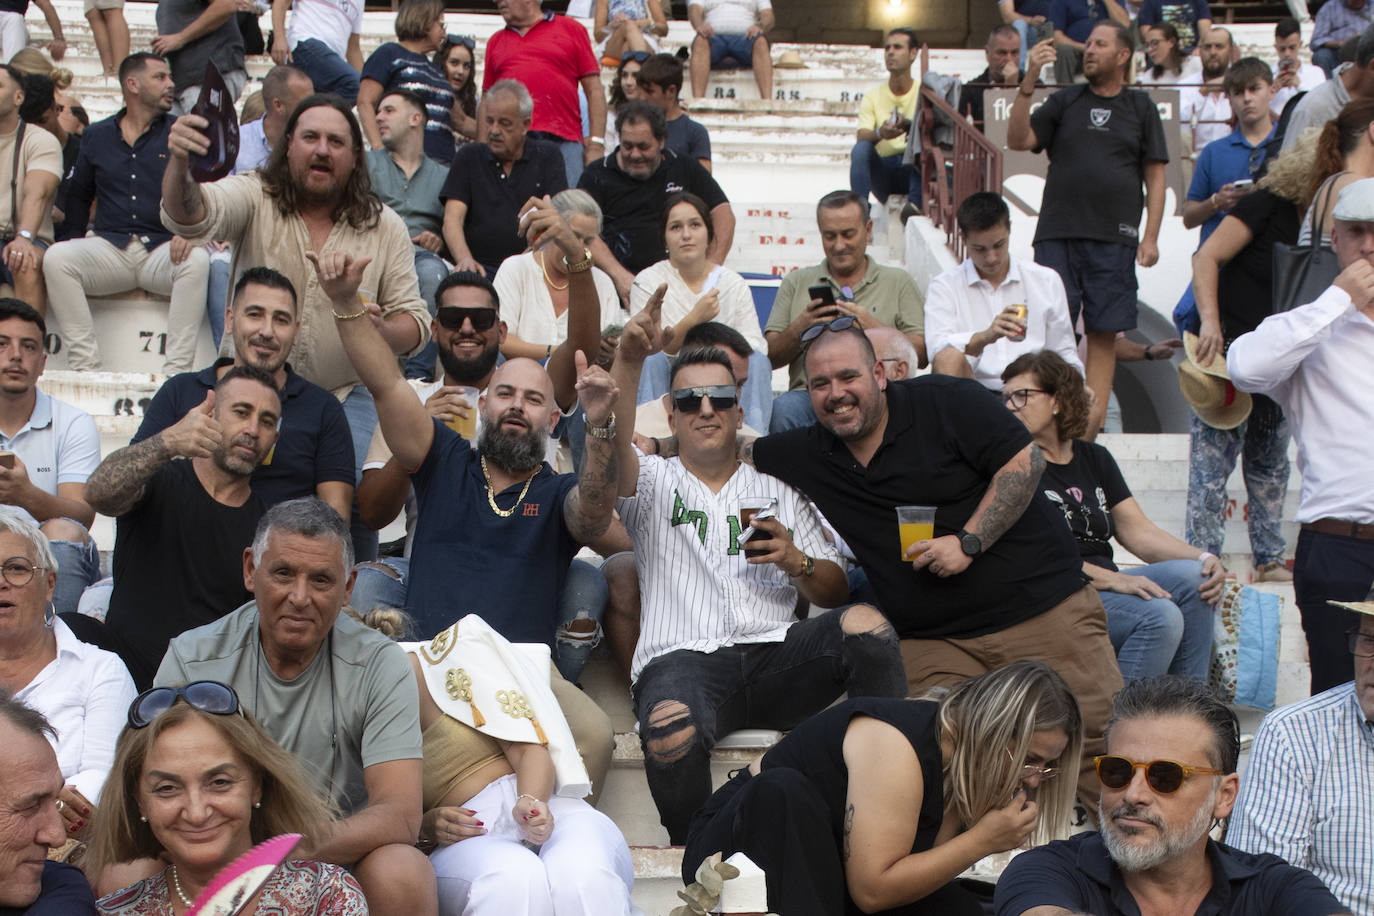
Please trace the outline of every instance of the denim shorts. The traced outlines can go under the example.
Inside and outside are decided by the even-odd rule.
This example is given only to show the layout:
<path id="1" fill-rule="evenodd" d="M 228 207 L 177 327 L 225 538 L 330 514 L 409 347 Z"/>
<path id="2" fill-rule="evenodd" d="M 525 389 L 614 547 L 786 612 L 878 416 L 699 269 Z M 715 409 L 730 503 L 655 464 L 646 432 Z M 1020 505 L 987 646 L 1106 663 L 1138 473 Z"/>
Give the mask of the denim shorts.
<path id="1" fill-rule="evenodd" d="M 761 36 L 750 38 L 743 34 L 723 34 L 717 33 L 709 39 L 711 69 L 727 69 L 735 67 L 752 68 L 753 43 Z M 721 65 L 721 61 L 727 58 L 734 58 L 738 63 Z"/>

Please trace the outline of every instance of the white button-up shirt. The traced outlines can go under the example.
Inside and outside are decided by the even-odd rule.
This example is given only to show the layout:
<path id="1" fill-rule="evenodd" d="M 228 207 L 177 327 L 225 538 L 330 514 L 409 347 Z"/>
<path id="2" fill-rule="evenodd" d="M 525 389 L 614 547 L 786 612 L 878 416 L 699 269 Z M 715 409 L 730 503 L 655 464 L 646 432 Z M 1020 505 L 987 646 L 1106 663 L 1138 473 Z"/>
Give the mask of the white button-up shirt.
<path id="1" fill-rule="evenodd" d="M 126 721 L 129 707 L 136 695 L 134 684 L 125 666 L 117 655 L 80 641 L 61 619 L 54 622 L 58 656 L 13 697 L 44 714 L 57 733 L 57 739 L 53 744 L 64 780 L 92 802 L 98 805 L 101 791 L 113 762 L 116 740 Z"/>
<path id="2" fill-rule="evenodd" d="M 1356 309 L 1347 293 L 1332 285 L 1312 303 L 1266 318 L 1255 330 L 1237 338 L 1227 353 L 1227 367 L 1234 384 L 1241 390 L 1265 394 L 1280 404 L 1298 445 L 1298 463 L 1303 483 L 1296 520 L 1301 523 L 1330 517 L 1367 524 L 1374 523 L 1374 453 L 1370 448 L 1369 435 L 1374 426 L 1374 322 Z"/>
<path id="3" fill-rule="evenodd" d="M 932 279 L 925 297 L 925 332 L 928 352 L 932 357 L 947 346 L 963 354 L 972 336 L 990 327 L 996 315 L 1012 304 L 1025 304 L 1028 310 L 1026 339 L 1018 342 L 1002 337 L 985 347 L 980 356 L 965 355 L 973 369 L 974 378 L 993 391 L 1001 390 L 1003 369 L 1022 354 L 1051 348 L 1082 373 L 1083 369 L 1077 351 L 1062 280 L 1052 268 L 1011 257 L 1006 278 L 997 288 L 979 276 L 970 258 Z"/>
<path id="4" fill-rule="evenodd" d="M 1355 913 L 1374 914 L 1374 740 L 1350 682 L 1270 713 L 1256 734 L 1227 836 L 1227 843 L 1246 852 L 1276 854 L 1291 864 L 1314 873 L 1338 899 Z"/>

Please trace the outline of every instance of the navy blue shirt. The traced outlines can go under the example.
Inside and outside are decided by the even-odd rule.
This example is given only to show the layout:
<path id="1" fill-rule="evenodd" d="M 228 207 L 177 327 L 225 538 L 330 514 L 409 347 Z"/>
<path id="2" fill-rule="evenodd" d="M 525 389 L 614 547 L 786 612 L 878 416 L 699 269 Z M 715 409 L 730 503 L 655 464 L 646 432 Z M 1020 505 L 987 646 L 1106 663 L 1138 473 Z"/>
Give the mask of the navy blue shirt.
<path id="1" fill-rule="evenodd" d="M 1179 36 L 1178 49 L 1182 54 L 1191 54 L 1198 44 L 1197 25 L 1199 20 L 1211 20 L 1212 16 L 1207 0 L 1142 0 L 1138 14 L 1137 21 L 1141 29 L 1163 22 L 1174 24 Z"/>
<path id="2" fill-rule="evenodd" d="M 570 563 L 579 548 L 564 520 L 564 500 L 577 483 L 574 474 L 555 474 L 546 462 L 532 478 L 523 499 L 517 499 L 525 485 L 521 483 L 495 494 L 495 503 L 503 510 L 515 508 L 509 517 L 498 516 L 488 505 L 486 482 L 476 450 L 441 422 L 434 420 L 435 436 L 425 460 L 411 476 L 419 509 L 411 557 L 405 610 L 414 618 L 421 639 L 429 639 L 468 613 L 476 613 L 509 641 L 553 645 L 558 600 Z"/>
<path id="3" fill-rule="evenodd" d="M 1064 32 L 1069 39 L 1082 43 L 1086 41 L 1092 30 L 1099 22 L 1110 21 L 1104 0 L 1052 0 L 1050 8 L 1049 18 L 1057 30 Z"/>
<path id="4" fill-rule="evenodd" d="M 0 906 L 0 916 L 96 916 L 95 900 L 90 886 L 82 872 L 73 865 L 49 861 L 44 864 L 38 900 L 25 909 Z"/>
<path id="5" fill-rule="evenodd" d="M 522 153 L 514 162 L 509 174 L 486 143 L 468 143 L 457 150 L 440 195 L 441 201 L 456 200 L 466 204 L 463 229 L 465 239 L 473 258 L 492 274 L 506 258 L 523 252 L 528 245 L 518 231 L 518 214 L 530 197 L 556 194 L 568 188 L 565 168 L 561 153 L 553 143 L 526 136 Z"/>
<path id="6" fill-rule="evenodd" d="M 1036 907 L 1055 907 L 1102 916 L 1139 916 L 1140 909 L 1124 883 L 1120 870 L 1109 856 L 1100 834 L 1092 831 L 1036 848 L 1014 857 L 997 883 L 995 898 L 996 916 L 1017 916 Z M 1213 871 L 1213 887 L 1195 911 L 1195 916 L 1320 916 L 1350 913 L 1315 876 L 1270 854 L 1252 855 L 1209 840 L 1206 847 Z"/>
<path id="7" fill-rule="evenodd" d="M 162 224 L 160 214 L 161 184 L 168 157 L 168 134 L 174 119 L 167 112 L 156 117 L 131 148 L 124 140 L 119 126 L 128 109 L 122 109 L 114 115 L 90 125 L 82 135 L 81 149 L 72 171 L 63 231 L 65 239 L 84 237 L 93 199 L 98 202 L 94 228 L 96 234 L 123 251 L 132 238 L 138 238 L 149 250 L 171 239 L 171 234 Z"/>
<path id="8" fill-rule="evenodd" d="M 253 493 L 268 507 L 290 499 L 316 495 L 317 484 L 336 481 L 355 485 L 355 458 L 351 434 L 341 406 L 334 395 L 294 373 L 287 364 L 285 385 L 280 393 L 282 409 L 278 440 L 266 459 L 253 472 L 251 483 Z M 167 380 L 154 396 L 131 443 L 142 441 L 173 425 L 202 402 L 216 384 L 220 368 L 234 363 L 226 356 L 202 371 L 182 373 Z"/>

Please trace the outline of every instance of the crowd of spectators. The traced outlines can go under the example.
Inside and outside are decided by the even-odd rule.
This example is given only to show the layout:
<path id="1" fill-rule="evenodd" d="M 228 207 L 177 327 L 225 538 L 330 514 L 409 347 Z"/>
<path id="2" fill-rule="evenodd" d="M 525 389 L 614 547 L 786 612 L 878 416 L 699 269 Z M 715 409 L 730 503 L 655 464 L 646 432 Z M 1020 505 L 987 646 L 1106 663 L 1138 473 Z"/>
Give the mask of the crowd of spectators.
<path id="1" fill-rule="evenodd" d="M 440 0 L 403 0 L 389 41 L 363 60 L 357 0 L 274 0 L 271 68 L 228 177 L 204 173 L 222 127 L 196 103 L 210 62 L 235 102 L 249 82 L 234 1 L 159 0 L 157 38 L 131 55 L 118 6 L 97 0 L 88 12 L 106 70 L 115 51 L 123 108 L 79 133 L 62 119 L 57 75 L 0 65 L 0 162 L 13 162 L 0 303 L 0 886 L 0 915 L 183 913 L 226 865 L 268 836 L 303 833 L 300 847 L 261 891 L 260 908 L 330 914 L 634 914 L 631 850 L 600 810 L 615 742 L 610 717 L 578 684 L 591 651 L 604 640 L 631 700 L 649 793 L 690 883 L 706 855 L 744 851 L 764 868 L 770 906 L 781 913 L 1372 913 L 1370 719 L 1374 717 L 1374 508 L 1368 496 L 1366 357 L 1374 339 L 1374 28 L 1348 30 L 1368 0 L 1329 0 L 1312 39 L 1315 53 L 1347 42 L 1354 58 L 1318 85 L 1297 58 L 1296 23 L 1277 25 L 1278 70 L 1239 55 L 1205 3 L 1003 2 L 983 73 L 957 91 L 957 111 L 980 125 L 987 90 L 1011 90 L 1007 145 L 1049 157 L 1032 261 L 1009 254 L 1014 212 L 999 192 L 968 194 L 956 211 L 965 260 L 921 286 L 873 256 L 870 194 L 918 208 L 916 33 L 900 27 L 884 36 L 885 81 L 860 101 L 850 185 L 816 201 L 821 261 L 783 276 L 766 321 L 734 269 L 735 211 L 715 175 L 708 131 L 682 107 L 684 76 L 700 99 L 712 67 L 745 65 L 771 100 L 769 0 L 692 0 L 690 61 L 657 50 L 667 26 L 658 0 L 597 0 L 593 31 L 530 0 L 504 0 L 478 76 L 475 40 L 446 33 Z M 1293 581 L 1311 659 L 1311 697 L 1266 719 L 1243 779 L 1236 715 L 1207 688 L 1214 613 L 1229 574 L 1220 561 L 1226 477 L 1243 455 L 1256 581 Z M 41 390 L 50 309 L 76 372 L 103 367 L 89 299 L 136 287 L 169 297 L 165 376 L 130 444 L 102 457 L 95 419 Z M 1181 539 L 1147 518 L 1100 433 L 1118 359 L 1167 359 L 1181 347 L 1192 416 L 1187 528 Z M 1157 108 L 1131 78 L 1135 16 L 1154 85 L 1183 84 L 1196 152 L 1183 223 L 1203 228 L 1176 340 L 1135 344 L 1137 271 L 1158 261 L 1168 153 Z M 1272 309 L 1272 247 L 1302 233 L 1331 247 L 1340 273 L 1313 301 Z M 790 732 L 713 794 L 712 748 L 742 727 Z M 1295 570 L 1279 532 L 1291 428 L 1303 477 Z M 956 879 L 983 856 L 1029 846 L 984 898 Z M 97 512 L 117 520 L 108 580 L 91 530 Z M 403 515 L 405 542 L 384 556 L 376 533 Z M 206 315 L 222 355 L 193 366 Z M 1118 569 L 1113 540 L 1147 565 Z M 786 368 L 789 389 L 774 399 L 771 374 Z"/>

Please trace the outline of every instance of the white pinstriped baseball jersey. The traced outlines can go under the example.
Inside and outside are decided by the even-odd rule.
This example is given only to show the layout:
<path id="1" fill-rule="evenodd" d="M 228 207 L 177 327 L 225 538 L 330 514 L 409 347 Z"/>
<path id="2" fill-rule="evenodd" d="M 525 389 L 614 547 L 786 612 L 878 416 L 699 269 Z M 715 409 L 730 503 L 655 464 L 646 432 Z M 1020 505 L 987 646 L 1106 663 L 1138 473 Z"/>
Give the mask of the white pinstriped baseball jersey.
<path id="1" fill-rule="evenodd" d="M 632 539 L 641 592 L 641 631 L 632 662 L 632 681 L 652 658 L 680 648 L 708 652 L 733 644 L 781 641 L 794 618 L 797 592 L 786 574 L 774 565 L 749 565 L 735 538 L 740 534 L 739 511 L 742 498 L 764 496 L 778 499 L 777 517 L 791 531 L 796 547 L 815 559 L 841 562 L 835 548 L 825 539 L 819 514 L 797 491 L 743 463 L 717 494 L 685 468 L 680 459 L 640 455 L 636 496 L 619 499 L 618 509 Z"/>

